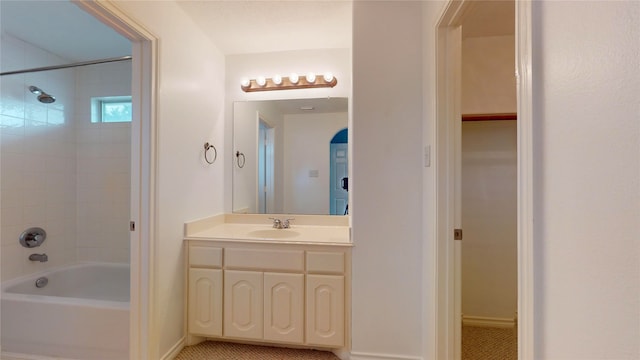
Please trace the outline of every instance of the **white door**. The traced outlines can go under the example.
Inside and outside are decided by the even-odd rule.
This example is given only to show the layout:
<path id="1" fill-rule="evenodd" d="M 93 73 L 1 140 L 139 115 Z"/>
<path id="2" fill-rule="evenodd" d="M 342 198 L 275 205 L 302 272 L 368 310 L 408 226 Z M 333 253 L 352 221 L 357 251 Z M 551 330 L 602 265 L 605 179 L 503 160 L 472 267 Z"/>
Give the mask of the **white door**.
<path id="1" fill-rule="evenodd" d="M 263 333 L 263 275 L 261 272 L 243 271 L 236 271 L 226 270 L 224 273 L 224 336 L 249 339 L 262 339 Z"/>
<path id="2" fill-rule="evenodd" d="M 302 344 L 304 332 L 303 326 L 304 306 L 304 274 L 298 274 L 264 273 L 264 339 L 276 341 Z"/>
<path id="3" fill-rule="evenodd" d="M 347 213 L 348 197 L 348 193 L 346 189 L 344 189 L 348 183 L 348 143 L 332 143 L 330 146 L 330 172 L 331 176 L 330 183 L 330 215 L 344 215 Z"/>

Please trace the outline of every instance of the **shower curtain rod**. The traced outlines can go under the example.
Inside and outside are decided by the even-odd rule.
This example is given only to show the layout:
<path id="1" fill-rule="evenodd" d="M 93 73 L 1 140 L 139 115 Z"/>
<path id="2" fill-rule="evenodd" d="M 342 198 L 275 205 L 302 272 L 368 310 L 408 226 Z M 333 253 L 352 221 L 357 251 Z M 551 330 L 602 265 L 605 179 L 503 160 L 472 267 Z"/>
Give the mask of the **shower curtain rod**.
<path id="1" fill-rule="evenodd" d="M 114 62 L 125 61 L 131 60 L 133 56 L 123 56 L 121 57 L 107 58 L 103 59 L 81 62 L 59 65 L 50 66 L 34 68 L 22 70 L 4 72 L 0 73 L 0 76 L 36 72 L 52 70 L 62 69 L 74 67 L 85 66 L 99 64 Z"/>

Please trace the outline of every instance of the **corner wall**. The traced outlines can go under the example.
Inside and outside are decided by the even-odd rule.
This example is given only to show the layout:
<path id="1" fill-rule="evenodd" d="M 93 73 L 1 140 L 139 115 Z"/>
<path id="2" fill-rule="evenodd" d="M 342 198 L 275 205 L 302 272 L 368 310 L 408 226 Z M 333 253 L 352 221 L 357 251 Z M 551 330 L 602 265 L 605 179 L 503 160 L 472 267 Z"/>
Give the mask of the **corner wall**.
<path id="1" fill-rule="evenodd" d="M 533 1 L 533 94 L 534 202 L 535 354 L 536 359 L 636 359 L 640 357 L 640 143 L 640 1 L 602 1 L 586 4 L 575 2 Z"/>
<path id="2" fill-rule="evenodd" d="M 422 2 L 404 1 L 356 2 L 354 6 L 353 61 L 353 135 L 351 188 L 353 203 L 350 207 L 353 240 L 352 287 L 352 359 L 421 359 L 423 338 L 422 253 L 422 115 Z"/>

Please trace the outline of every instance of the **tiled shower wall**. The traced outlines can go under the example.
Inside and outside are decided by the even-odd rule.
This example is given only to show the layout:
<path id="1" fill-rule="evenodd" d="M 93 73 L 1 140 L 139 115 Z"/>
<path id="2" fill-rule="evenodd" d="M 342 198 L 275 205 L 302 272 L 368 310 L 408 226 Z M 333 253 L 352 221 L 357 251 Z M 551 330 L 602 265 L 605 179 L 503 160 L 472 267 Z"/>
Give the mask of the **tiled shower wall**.
<path id="1" fill-rule="evenodd" d="M 130 95 L 131 73 L 130 62 L 17 75 L 3 76 L 0 80 L 0 190 L 1 194 L 0 225 L 2 280 L 40 271 L 50 267 L 82 260 L 120 262 L 129 262 L 129 232 L 130 124 L 91 124 L 90 119 L 90 96 Z M 1 45 L 2 49 L 1 60 L 2 71 L 8 71 L 70 62 L 10 36 L 2 33 Z M 19 233 L 31 226 L 41 226 L 47 231 L 48 238 L 40 248 L 24 249 L 18 242 Z M 38 86 L 58 99 L 52 104 L 41 104 L 27 88 L 31 85 Z M 29 254 L 45 252 L 50 260 L 45 263 L 28 261 Z"/>
<path id="2" fill-rule="evenodd" d="M 76 80 L 76 123 L 77 145 L 77 240 L 78 260 L 118 262 L 129 262 L 129 233 L 128 226 L 130 218 L 130 155 L 131 123 L 91 123 L 91 97 L 120 96 L 131 95 L 131 62 L 120 62 L 83 67 L 77 69 Z"/>
<path id="3" fill-rule="evenodd" d="M 50 267 L 76 261 L 76 161 L 75 132 L 73 123 L 75 86 L 74 70 L 58 70 L 17 75 L 3 76 L 0 80 L 0 142 L 0 190 L 1 194 L 0 219 L 2 255 L 2 280 L 40 271 Z M 1 64 L 3 71 L 16 70 L 69 62 L 54 55 L 12 37 L 3 34 L 1 40 L 2 53 Z M 18 241 L 20 233 L 25 229 L 33 226 L 43 227 L 47 233 L 47 239 L 41 247 L 31 249 L 23 248 Z M 28 89 L 31 84 L 56 97 L 56 103 L 42 105 Z M 28 256 L 33 253 L 46 253 L 50 260 L 45 263 L 28 261 Z"/>

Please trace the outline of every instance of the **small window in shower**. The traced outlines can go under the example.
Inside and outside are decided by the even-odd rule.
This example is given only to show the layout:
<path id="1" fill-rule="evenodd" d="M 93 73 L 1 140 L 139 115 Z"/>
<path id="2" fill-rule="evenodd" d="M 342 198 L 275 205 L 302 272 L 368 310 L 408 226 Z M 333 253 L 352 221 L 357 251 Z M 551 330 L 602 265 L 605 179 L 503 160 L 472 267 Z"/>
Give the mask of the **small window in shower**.
<path id="1" fill-rule="evenodd" d="M 112 97 L 100 97 L 92 98 L 92 112 L 91 121 L 94 123 L 105 123 L 128 122 L 132 122 L 132 103 L 131 96 L 114 96 Z"/>

